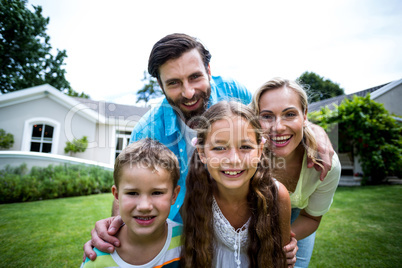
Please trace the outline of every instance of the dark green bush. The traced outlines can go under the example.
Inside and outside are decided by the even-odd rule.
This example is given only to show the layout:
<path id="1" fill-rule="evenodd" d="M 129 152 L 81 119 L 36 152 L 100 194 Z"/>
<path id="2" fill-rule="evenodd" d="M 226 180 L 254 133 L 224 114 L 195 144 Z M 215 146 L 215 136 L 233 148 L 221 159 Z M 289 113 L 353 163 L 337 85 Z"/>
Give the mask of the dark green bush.
<path id="1" fill-rule="evenodd" d="M 370 184 L 381 184 L 387 176 L 402 174 L 402 128 L 383 106 L 383 104 L 378 103 L 370 99 L 370 95 L 363 97 L 354 96 L 351 100 L 346 99 L 335 109 L 331 111 L 327 108 L 309 114 L 310 120 L 320 125 L 327 130 L 334 124 L 338 125 L 339 141 L 339 152 L 352 152 L 360 157 L 360 162 L 364 175 L 364 179 L 363 183 Z"/>
<path id="2" fill-rule="evenodd" d="M 0 170 L 0 203 L 22 202 L 66 197 L 86 195 L 106 192 L 110 192 L 113 181 L 113 175 L 112 171 L 106 170 L 100 167 L 79 165 L 69 165 L 65 164 L 56 166 L 50 165 L 47 167 L 33 167 L 29 172 L 25 163 L 17 167 L 6 166 L 3 170 Z"/>

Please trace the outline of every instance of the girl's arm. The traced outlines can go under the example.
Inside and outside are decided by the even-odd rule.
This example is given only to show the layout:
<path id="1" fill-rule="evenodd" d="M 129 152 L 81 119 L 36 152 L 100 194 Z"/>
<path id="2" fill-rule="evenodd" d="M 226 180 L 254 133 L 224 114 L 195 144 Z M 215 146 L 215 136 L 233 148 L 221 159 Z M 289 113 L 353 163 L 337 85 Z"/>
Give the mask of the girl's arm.
<path id="1" fill-rule="evenodd" d="M 301 210 L 299 215 L 292 225 L 292 230 L 296 235 L 296 240 L 300 240 L 308 236 L 317 230 L 319 226 L 322 216 L 317 216 L 317 217 L 309 215 L 304 209 L 302 210 Z"/>
<path id="2" fill-rule="evenodd" d="M 282 236 L 282 247 L 289 244 L 289 243 L 291 239 L 291 228 L 290 224 L 291 214 L 291 204 L 289 194 L 285 186 L 281 183 L 279 183 L 278 192 L 279 215 L 280 219 Z"/>

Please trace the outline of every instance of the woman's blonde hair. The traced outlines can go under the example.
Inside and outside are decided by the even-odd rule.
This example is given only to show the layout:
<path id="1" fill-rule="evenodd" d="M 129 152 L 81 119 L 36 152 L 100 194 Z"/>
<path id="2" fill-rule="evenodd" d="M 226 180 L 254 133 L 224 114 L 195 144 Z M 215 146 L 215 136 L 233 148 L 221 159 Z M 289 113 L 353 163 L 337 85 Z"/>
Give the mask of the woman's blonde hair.
<path id="1" fill-rule="evenodd" d="M 262 96 L 265 92 L 285 87 L 291 89 L 299 96 L 300 102 L 301 107 L 304 114 L 307 115 L 308 109 L 308 99 L 306 91 L 300 83 L 286 79 L 277 77 L 268 81 L 261 86 L 254 94 L 252 100 L 251 107 L 255 112 L 258 116 L 260 114 L 260 110 L 259 103 Z M 310 128 L 307 123 L 303 128 L 303 136 L 302 143 L 304 147 L 307 152 L 307 156 L 312 159 L 312 161 L 320 166 L 322 166 L 317 160 L 317 143 L 314 134 Z"/>
<path id="2" fill-rule="evenodd" d="M 247 252 L 251 267 L 286 267 L 286 257 L 282 248 L 281 226 L 279 218 L 278 191 L 276 184 L 271 176 L 267 157 L 262 156 L 258 165 L 256 172 L 250 182 L 249 191 L 247 199 L 251 214 L 250 224 L 248 230 L 249 244 Z M 213 214 L 212 210 L 213 196 L 213 191 L 216 184 L 205 166 L 201 161 L 199 153 L 195 150 L 191 159 L 189 172 L 186 181 L 186 193 L 181 212 L 183 220 L 183 235 L 184 241 L 182 249 L 182 267 L 211 267 L 214 254 Z M 261 126 L 257 117 L 250 107 L 240 103 L 223 101 L 214 105 L 203 114 L 197 128 L 197 146 L 204 147 L 207 138 L 210 133 L 212 124 L 217 121 L 237 116 L 244 118 L 254 130 L 257 143 L 261 142 L 262 137 Z"/>

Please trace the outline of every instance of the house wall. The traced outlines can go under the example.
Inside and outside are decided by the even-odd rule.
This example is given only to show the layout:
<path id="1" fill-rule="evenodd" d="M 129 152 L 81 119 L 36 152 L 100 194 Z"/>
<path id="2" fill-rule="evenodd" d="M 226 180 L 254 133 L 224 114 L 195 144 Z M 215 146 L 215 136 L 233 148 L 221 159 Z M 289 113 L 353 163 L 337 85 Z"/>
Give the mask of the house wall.
<path id="1" fill-rule="evenodd" d="M 378 97 L 374 99 L 376 102 L 383 103 L 385 108 L 386 109 L 391 113 L 402 116 L 402 107 L 401 103 L 402 99 L 402 84 L 400 84 L 400 85 L 392 89 Z"/>
<path id="2" fill-rule="evenodd" d="M 76 112 L 47 97 L 41 98 L 0 108 L 1 119 L 0 120 L 0 128 L 3 128 L 5 131 L 14 135 L 14 146 L 10 150 L 28 150 L 22 145 L 30 141 L 24 140 L 24 132 L 31 134 L 32 129 L 26 130 L 26 122 L 34 118 L 40 118 L 47 119 L 59 123 L 58 140 L 57 145 L 53 144 L 58 148 L 53 154 L 65 155 L 64 150 L 67 141 L 71 141 L 75 138 L 81 139 L 84 135 L 88 137 L 88 141 L 92 145 L 97 142 L 97 137 L 96 133 L 97 129 L 96 123 L 82 116 L 79 111 Z M 79 153 L 74 156 L 85 159 L 97 161 L 109 164 L 111 162 L 98 160 L 100 152 L 93 147 L 88 149 L 83 153 Z"/>
<path id="3" fill-rule="evenodd" d="M 52 154 L 33 152 L 9 151 L 0 151 L 0 170 L 4 169 L 8 165 L 12 167 L 16 167 L 21 165 L 23 163 L 27 164 L 28 171 L 33 167 L 47 167 L 50 165 L 58 166 L 59 165 L 77 165 L 98 166 L 108 170 L 113 171 L 113 165 L 98 162 L 89 160 L 81 159 L 74 157 L 56 155 Z"/>

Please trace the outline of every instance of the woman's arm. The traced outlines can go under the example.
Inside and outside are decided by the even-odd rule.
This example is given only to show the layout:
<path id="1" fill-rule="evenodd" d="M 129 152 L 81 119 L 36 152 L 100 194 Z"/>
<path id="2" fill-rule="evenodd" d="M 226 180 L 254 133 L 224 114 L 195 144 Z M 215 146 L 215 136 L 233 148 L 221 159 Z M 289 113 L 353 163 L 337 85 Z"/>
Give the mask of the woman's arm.
<path id="1" fill-rule="evenodd" d="M 300 240 L 310 235 L 316 231 L 318 229 L 322 216 L 317 216 L 317 217 L 309 215 L 304 209 L 302 210 L 301 210 L 299 215 L 297 218 L 293 223 L 291 227 L 292 231 L 296 234 L 296 240 Z"/>

